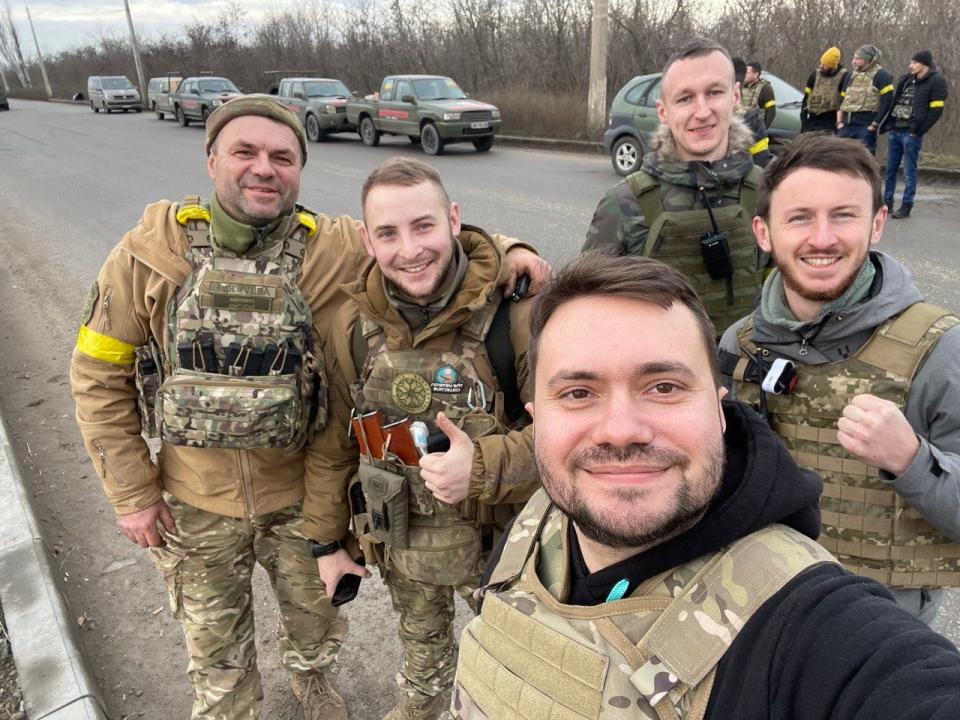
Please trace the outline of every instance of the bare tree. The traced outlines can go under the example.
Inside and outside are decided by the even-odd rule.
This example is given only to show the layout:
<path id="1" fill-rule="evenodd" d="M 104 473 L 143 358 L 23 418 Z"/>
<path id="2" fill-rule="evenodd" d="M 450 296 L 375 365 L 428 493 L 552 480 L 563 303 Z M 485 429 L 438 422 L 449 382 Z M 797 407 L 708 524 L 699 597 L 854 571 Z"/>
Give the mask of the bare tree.
<path id="1" fill-rule="evenodd" d="M 4 12 L 0 17 L 0 56 L 13 68 L 22 87 L 32 87 L 31 81 L 23 55 L 18 32 L 12 16 L 9 0 L 4 1 Z"/>

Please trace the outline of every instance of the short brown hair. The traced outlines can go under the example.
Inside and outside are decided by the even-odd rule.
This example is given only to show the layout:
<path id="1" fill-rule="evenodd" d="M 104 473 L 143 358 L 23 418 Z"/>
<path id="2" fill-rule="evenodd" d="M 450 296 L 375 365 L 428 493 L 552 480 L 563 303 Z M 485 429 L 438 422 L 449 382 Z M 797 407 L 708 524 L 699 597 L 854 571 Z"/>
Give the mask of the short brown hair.
<path id="1" fill-rule="evenodd" d="M 735 82 L 735 78 L 733 68 L 733 61 L 727 49 L 718 43 L 708 38 L 701 37 L 697 37 L 690 40 L 682 46 L 669 57 L 662 70 L 662 76 L 665 76 L 670 67 L 677 62 L 688 59 L 703 57 L 712 53 L 717 52 L 721 54 L 731 62 L 731 83 Z"/>
<path id="2" fill-rule="evenodd" d="M 871 186 L 873 214 L 883 206 L 882 181 L 879 168 L 873 156 L 859 140 L 840 138 L 828 133 L 803 133 L 788 144 L 783 154 L 776 158 L 766 167 L 757 190 L 756 214 L 768 222 L 773 191 L 793 172 L 802 168 L 808 168 L 865 179 Z"/>
<path id="3" fill-rule="evenodd" d="M 362 187 L 361 198 L 361 209 L 364 209 L 367 196 L 374 187 L 381 185 L 389 185 L 407 187 L 412 187 L 425 182 L 431 182 L 439 188 L 444 206 L 449 212 L 450 200 L 437 170 L 425 162 L 412 158 L 394 157 L 387 160 L 374 169 L 366 179 Z"/>
<path id="4" fill-rule="evenodd" d="M 701 300 L 687 278 L 680 272 L 660 261 L 640 256 L 616 257 L 597 252 L 582 254 L 559 270 L 545 288 L 533 298 L 529 317 L 530 333 L 527 358 L 531 374 L 535 373 L 539 341 L 546 324 L 561 305 L 581 297 L 600 296 L 623 297 L 653 304 L 666 310 L 678 302 L 689 309 L 697 321 L 708 358 L 715 386 L 720 386 L 720 375 L 717 357 L 715 328 Z"/>

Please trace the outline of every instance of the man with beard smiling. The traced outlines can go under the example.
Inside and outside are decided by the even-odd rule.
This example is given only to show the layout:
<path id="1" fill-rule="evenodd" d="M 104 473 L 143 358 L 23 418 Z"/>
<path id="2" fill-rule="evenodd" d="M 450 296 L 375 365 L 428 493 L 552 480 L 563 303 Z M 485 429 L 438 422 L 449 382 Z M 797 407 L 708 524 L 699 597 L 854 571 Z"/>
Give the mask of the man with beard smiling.
<path id="1" fill-rule="evenodd" d="M 326 418 L 326 380 L 320 361 L 321 345 L 344 298 L 338 285 L 355 277 L 367 263 L 358 221 L 314 214 L 296 203 L 307 154 L 306 134 L 296 115 L 267 95 L 249 95 L 222 105 L 207 119 L 205 147 L 208 173 L 216 189 L 207 203 L 192 195 L 180 204 L 164 201 L 151 204 L 106 260 L 87 300 L 71 365 L 71 382 L 81 434 L 124 535 L 149 553 L 168 585 L 171 609 L 182 624 L 190 660 L 187 672 L 194 694 L 194 720 L 235 720 L 258 717 L 264 692 L 256 665 L 251 579 L 255 561 L 265 567 L 279 603 L 279 653 L 308 720 L 345 720 L 347 708 L 327 679 L 348 627 L 324 590 L 308 540 L 340 541 L 344 534 L 323 536 L 318 495 L 317 444 L 311 441 Z M 162 440 L 157 463 L 140 432 Z M 508 280 L 511 272 L 504 267 L 498 278 Z"/>
<path id="2" fill-rule="evenodd" d="M 651 138 L 649 153 L 644 157 L 641 169 L 610 189 L 597 205 L 582 252 L 598 250 L 613 255 L 640 255 L 658 258 L 690 277 L 719 333 L 751 309 L 762 282 L 761 260 L 750 230 L 755 207 L 755 190 L 761 174 L 750 151 L 762 149 L 765 135 L 756 140 L 753 132 L 734 114 L 741 94 L 735 81 L 735 65 L 726 49 L 712 41 L 700 38 L 689 41 L 668 59 L 663 71 L 657 111 L 661 124 Z"/>
<path id="3" fill-rule="evenodd" d="M 460 720 L 512 718 L 664 719 L 669 718 L 824 720 L 952 718 L 960 711 L 960 657 L 953 645 L 898 608 L 879 584 L 847 573 L 815 539 L 819 530 L 818 477 L 799 468 L 764 420 L 742 403 L 723 401 L 713 328 L 689 281 L 673 269 L 650 259 L 582 256 L 560 271 L 532 305 L 528 356 L 536 392 L 528 409 L 534 418 L 536 462 L 543 485 L 508 529 L 482 579 L 482 609 L 462 633 L 451 713 Z"/>
<path id="4" fill-rule="evenodd" d="M 433 720 L 443 713 L 456 662 L 453 630 L 455 590 L 469 603 L 496 533 L 540 485 L 533 467 L 532 436 L 522 404 L 530 398 L 526 367 L 528 301 L 503 302 L 497 289 L 505 279 L 503 257 L 492 238 L 479 228 L 462 224 L 458 204 L 450 200 L 435 169 L 417 160 L 397 157 L 376 168 L 362 186 L 363 244 L 376 262 L 344 290 L 352 301 L 341 309 L 326 357 L 331 381 L 330 422 L 319 444 L 325 507 L 323 537 L 339 538 L 347 534 L 353 505 L 353 530 L 358 534 L 368 563 L 377 565 L 400 617 L 400 637 L 406 654 L 397 680 L 400 690 L 396 706 L 385 716 L 391 720 Z M 335 588 L 344 574 L 369 575 L 345 550 L 334 546 L 317 561 L 325 587 Z M 410 421 L 425 424 L 424 448 L 403 456 Z M 357 445 L 346 434 L 352 417 L 362 418 L 354 425 Z M 376 439 L 386 427 L 393 428 L 389 443 Z M 356 501 L 363 495 L 365 511 Z"/>
<path id="5" fill-rule="evenodd" d="M 721 363 L 731 380 L 734 395 L 759 407 L 802 464 L 811 466 L 824 477 L 822 543 L 852 571 L 885 583 L 902 606 L 929 624 L 934 621 L 943 587 L 960 587 L 960 389 L 960 320 L 948 311 L 925 302 L 905 267 L 891 257 L 869 249 L 879 241 L 887 215 L 878 169 L 869 152 L 852 140 L 804 134 L 767 168 L 759 190 L 754 230 L 761 249 L 771 252 L 777 269 L 766 281 L 758 310 L 726 331 L 721 341 Z"/>

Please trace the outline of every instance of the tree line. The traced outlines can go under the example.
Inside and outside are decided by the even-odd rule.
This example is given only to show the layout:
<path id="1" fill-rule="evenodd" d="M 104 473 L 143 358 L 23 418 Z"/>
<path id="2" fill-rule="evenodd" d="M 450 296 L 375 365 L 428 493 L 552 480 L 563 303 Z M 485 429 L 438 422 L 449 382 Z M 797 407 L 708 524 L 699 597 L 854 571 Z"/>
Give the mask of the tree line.
<path id="1" fill-rule="evenodd" d="M 242 4 L 236 3 L 214 17 L 185 25 L 182 32 L 143 41 L 141 51 L 147 77 L 174 71 L 193 72 L 208 70 L 232 78 L 245 92 L 264 91 L 271 83 L 263 71 L 278 70 L 338 77 L 359 93 L 369 93 L 389 73 L 429 73 L 453 76 L 470 95 L 499 104 L 504 116 L 505 132 L 542 134 L 560 137 L 591 137 L 586 127 L 586 102 L 589 70 L 591 5 L 573 0 L 356 0 L 350 7 L 331 0 L 303 0 L 291 8 L 279 9 L 255 22 L 247 18 Z M 607 74 L 607 102 L 634 75 L 658 71 L 672 51 L 693 35 L 708 35 L 748 61 L 754 60 L 800 89 L 826 47 L 839 46 L 847 67 L 855 49 L 865 43 L 875 44 L 882 51 L 881 62 L 897 78 L 918 49 L 931 49 L 938 67 L 957 88 L 956 71 L 960 66 L 960 4 L 931 0 L 875 0 L 867 5 L 853 0 L 785 0 L 781 2 L 686 0 L 611 0 Z M 84 89 L 87 75 L 118 74 L 136 77 L 131 49 L 125 36 L 103 37 L 94 43 L 45 58 L 55 96 L 66 97 Z M 42 97 L 39 66 L 23 60 L 8 7 L 0 16 L 0 58 L 14 95 Z M 950 111 L 952 102 L 923 149 L 956 154 L 960 135 L 960 113 Z"/>

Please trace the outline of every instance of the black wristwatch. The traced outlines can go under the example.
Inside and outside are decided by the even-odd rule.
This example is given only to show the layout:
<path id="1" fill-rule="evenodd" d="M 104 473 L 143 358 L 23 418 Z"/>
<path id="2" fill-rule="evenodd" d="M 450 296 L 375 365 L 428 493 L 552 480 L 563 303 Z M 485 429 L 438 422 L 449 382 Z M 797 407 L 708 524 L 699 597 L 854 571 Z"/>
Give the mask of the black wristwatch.
<path id="1" fill-rule="evenodd" d="M 340 541 L 336 541 L 325 543 L 321 543 L 311 539 L 308 542 L 309 552 L 312 558 L 320 558 L 334 553 L 341 549 L 342 546 Z"/>

